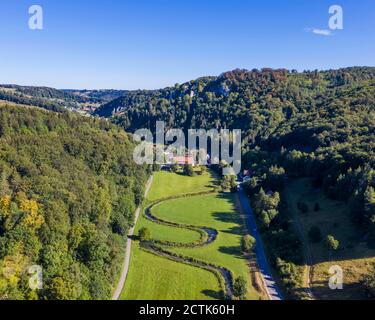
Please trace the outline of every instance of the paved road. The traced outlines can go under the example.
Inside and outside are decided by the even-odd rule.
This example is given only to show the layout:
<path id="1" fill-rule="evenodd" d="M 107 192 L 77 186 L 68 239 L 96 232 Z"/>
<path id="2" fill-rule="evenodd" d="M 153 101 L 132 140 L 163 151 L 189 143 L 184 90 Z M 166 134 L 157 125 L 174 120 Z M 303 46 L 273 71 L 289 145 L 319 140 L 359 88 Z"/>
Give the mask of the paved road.
<path id="1" fill-rule="evenodd" d="M 114 294 L 112 300 L 118 300 L 123 289 L 127 276 L 129 268 L 131 252 L 131 248 L 132 242 L 131 238 L 134 234 L 135 227 L 141 211 L 141 207 L 138 207 L 135 213 L 135 216 L 134 227 L 129 230 L 124 260 L 123 267 L 120 279 Z M 145 197 L 146 197 L 151 187 L 153 179 L 153 177 L 151 177 L 148 182 L 146 188 L 145 193 Z"/>
<path id="2" fill-rule="evenodd" d="M 246 217 L 246 221 L 247 227 L 250 233 L 256 240 L 256 256 L 259 270 L 262 276 L 270 300 L 283 300 L 282 295 L 276 283 L 273 279 L 267 259 L 265 253 L 261 237 L 257 229 L 255 217 L 249 203 L 249 199 L 244 191 L 240 185 L 239 188 L 239 196 L 242 207 Z"/>

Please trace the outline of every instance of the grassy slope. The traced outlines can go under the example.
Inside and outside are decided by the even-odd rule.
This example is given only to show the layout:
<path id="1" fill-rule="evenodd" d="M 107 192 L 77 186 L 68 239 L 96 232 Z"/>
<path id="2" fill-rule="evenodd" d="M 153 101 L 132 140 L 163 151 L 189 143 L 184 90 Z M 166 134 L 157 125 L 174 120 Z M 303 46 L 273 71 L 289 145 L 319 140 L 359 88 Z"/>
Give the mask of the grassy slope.
<path id="1" fill-rule="evenodd" d="M 197 268 L 168 260 L 140 250 L 138 243 L 134 243 L 132 247 L 131 263 L 127 280 L 122 294 L 120 299 L 147 299 L 156 300 L 173 299 L 177 300 L 182 299 L 192 300 L 197 299 L 211 299 L 219 292 L 219 285 L 214 275 L 207 271 Z M 211 175 L 197 176 L 192 178 L 164 172 L 157 172 L 154 177 L 154 181 L 148 197 L 148 201 L 153 201 L 170 196 L 186 193 L 191 193 L 210 190 L 213 179 Z M 145 226 L 149 228 L 156 239 L 175 241 L 188 242 L 196 240 L 199 236 L 196 232 L 166 227 L 150 222 L 142 216 L 141 216 L 137 224 L 137 230 Z"/>
<path id="2" fill-rule="evenodd" d="M 375 250 L 370 250 L 361 239 L 363 237 L 353 225 L 350 220 L 349 211 L 347 207 L 344 203 L 327 199 L 321 191 L 312 189 L 309 179 L 300 179 L 289 183 L 286 189 L 287 195 L 290 200 L 291 209 L 298 213 L 299 220 L 303 229 L 306 239 L 308 239 L 308 231 L 313 226 L 319 226 L 325 239 L 327 234 L 331 234 L 340 241 L 341 249 L 332 255 L 331 262 L 329 259 L 329 254 L 324 241 L 317 244 L 310 244 L 314 266 L 313 286 L 314 292 L 317 298 L 330 299 L 359 299 L 361 296 L 358 284 L 363 275 L 371 271 L 372 266 L 375 262 Z M 328 269 L 335 265 L 342 266 L 344 273 L 344 290 L 330 290 L 328 286 L 329 276 Z M 299 212 L 296 206 L 298 201 L 302 201 L 309 205 L 309 212 L 305 214 Z M 313 211 L 314 206 L 318 202 L 322 210 L 316 212 Z"/>
<path id="3" fill-rule="evenodd" d="M 153 300 L 185 300 L 199 300 L 212 299 L 211 295 L 216 294 L 219 290 L 217 280 L 213 274 L 204 270 L 165 259 L 139 249 L 138 245 L 132 248 L 131 264 L 127 281 L 123 292 L 120 299 L 127 300 L 142 300 L 146 299 Z"/>
<path id="4" fill-rule="evenodd" d="M 248 281 L 248 299 L 257 299 L 258 295 L 251 285 L 251 280 L 249 276 L 249 267 L 241 252 L 240 247 L 241 236 L 243 235 L 243 221 L 234 207 L 235 200 L 233 194 L 214 194 L 170 201 L 157 206 L 154 210 L 154 214 L 159 217 L 169 221 L 173 221 L 185 224 L 191 224 L 199 226 L 208 226 L 217 229 L 219 233 L 216 241 L 208 246 L 197 248 L 176 248 L 172 250 L 187 256 L 193 257 L 225 267 L 231 270 L 235 276 L 243 275 Z"/>
<path id="5" fill-rule="evenodd" d="M 166 172 L 157 172 L 155 175 L 155 179 L 153 184 L 153 188 L 150 190 L 150 194 L 148 196 L 148 200 L 153 201 L 171 196 L 177 195 L 181 195 L 187 193 L 193 193 L 206 191 L 210 191 L 215 181 L 212 175 L 208 173 L 201 176 L 189 177 L 177 174 L 173 174 Z"/>

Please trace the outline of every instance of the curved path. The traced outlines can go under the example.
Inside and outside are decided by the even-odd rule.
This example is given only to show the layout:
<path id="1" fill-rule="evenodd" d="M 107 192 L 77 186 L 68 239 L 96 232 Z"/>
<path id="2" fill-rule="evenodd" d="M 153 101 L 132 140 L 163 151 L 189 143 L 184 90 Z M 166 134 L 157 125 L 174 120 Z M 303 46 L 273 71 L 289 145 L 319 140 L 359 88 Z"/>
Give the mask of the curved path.
<path id="1" fill-rule="evenodd" d="M 187 256 L 183 256 L 170 252 L 159 246 L 159 245 L 166 246 L 174 246 L 196 248 L 209 245 L 217 240 L 218 231 L 212 228 L 201 226 L 202 227 L 197 226 L 180 224 L 160 219 L 152 214 L 152 209 L 156 206 L 168 201 L 181 199 L 185 199 L 189 197 L 211 194 L 215 192 L 206 192 L 204 193 L 200 193 L 185 195 L 160 200 L 147 207 L 144 214 L 146 218 L 153 222 L 172 227 L 196 231 L 201 234 L 201 238 L 197 242 L 189 243 L 175 243 L 159 241 L 152 242 L 147 244 L 143 244 L 144 249 L 162 257 L 181 263 L 187 264 L 196 267 L 200 267 L 214 273 L 216 275 L 220 275 L 224 281 L 224 285 L 223 289 L 226 298 L 232 298 L 233 278 L 232 274 L 228 269 L 221 267 L 199 260 L 197 260 Z"/>
<path id="2" fill-rule="evenodd" d="M 255 218 L 252 210 L 250 206 L 248 197 L 240 185 L 238 189 L 239 194 L 240 202 L 246 217 L 246 222 L 249 233 L 256 239 L 256 254 L 258 266 L 263 279 L 264 285 L 270 300 L 282 300 L 283 297 L 274 279 L 270 270 L 263 245 L 261 237 L 258 231 Z"/>
<path id="3" fill-rule="evenodd" d="M 126 248 L 123 266 L 119 282 L 113 295 L 112 300 L 118 300 L 120 296 L 124 286 L 127 276 L 129 268 L 131 252 L 131 248 L 132 242 L 131 238 L 134 234 L 135 227 L 141 211 L 141 206 L 136 209 L 135 215 L 134 226 L 129 230 L 128 237 L 126 244 Z M 153 179 L 152 175 L 147 183 L 145 193 L 145 197 L 147 196 L 152 184 Z"/>

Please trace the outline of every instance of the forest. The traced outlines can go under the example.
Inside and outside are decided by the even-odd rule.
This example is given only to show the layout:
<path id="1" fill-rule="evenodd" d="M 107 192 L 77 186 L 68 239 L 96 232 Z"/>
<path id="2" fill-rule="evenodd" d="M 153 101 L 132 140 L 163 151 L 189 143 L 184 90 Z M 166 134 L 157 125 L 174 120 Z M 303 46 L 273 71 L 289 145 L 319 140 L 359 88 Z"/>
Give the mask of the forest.
<path id="1" fill-rule="evenodd" d="M 118 91 L 63 91 L 28 87 L 18 88 L 3 86 L 0 92 L 0 98 L 18 103 L 31 104 L 42 99 L 42 104 L 35 104 L 45 109 L 59 109 L 57 113 L 36 108 L 1 105 L 0 110 L 0 266 L 10 271 L 0 275 L 0 298 L 61 299 L 100 299 L 109 297 L 119 271 L 127 231 L 132 223 L 134 210 L 142 201 L 143 189 L 151 168 L 139 167 L 133 162 L 132 153 L 134 146 L 128 134 L 142 128 L 155 129 L 156 120 L 165 120 L 166 128 L 241 129 L 243 142 L 242 167 L 250 172 L 251 178 L 245 185 L 270 255 L 270 260 L 289 298 L 305 298 L 307 293 L 297 289 L 301 280 L 297 268 L 304 260 L 301 240 L 286 213 L 292 205 L 286 199 L 284 189 L 297 179 L 308 179 L 315 190 L 321 190 L 327 198 L 344 203 L 349 209 L 351 222 L 369 248 L 375 248 L 375 67 L 353 67 L 337 70 L 297 72 L 283 69 L 237 70 L 224 73 L 217 77 L 205 77 L 172 87 L 158 90 Z M 58 101 L 58 105 L 67 106 L 66 101 L 85 103 L 86 99 L 104 104 L 93 111 L 93 117 L 83 117 L 46 103 Z M 27 267 L 34 264 L 43 266 L 46 287 L 37 293 L 27 287 Z M 340 247 L 340 242 L 331 235 L 323 235 L 317 227 L 308 231 L 312 242 L 321 242 L 324 237 L 330 250 L 335 251 Z M 375 297 L 375 276 L 370 274 L 360 282 L 368 297 Z M 321 211 L 321 204 L 315 203 L 314 208 L 307 208 L 305 202 L 297 202 L 298 210 L 303 213 Z M 225 189 L 234 189 L 235 179 L 229 178 L 221 182 Z"/>
<path id="2" fill-rule="evenodd" d="M 0 107 L 0 268 L 5 271 L 0 274 L 0 299 L 109 299 L 119 276 L 127 233 L 134 220 L 133 216 L 135 209 L 142 201 L 143 189 L 149 173 L 146 168 L 134 164 L 132 160 L 133 143 L 130 137 L 122 130 L 105 120 L 83 117 L 67 111 L 56 113 L 36 108 L 10 106 L 4 103 Z M 41 266 L 43 271 L 43 290 L 31 290 L 28 283 L 29 279 L 28 268 L 34 265 Z"/>
<path id="3" fill-rule="evenodd" d="M 96 115 L 110 117 L 116 123 L 131 131 L 141 128 L 154 128 L 155 120 L 164 120 L 168 128 L 243 129 L 243 147 L 242 168 L 250 170 L 252 179 L 245 186 L 250 197 L 265 239 L 271 253 L 271 262 L 278 273 L 287 295 L 292 298 L 304 298 L 306 294 L 295 289 L 300 280 L 296 269 L 303 261 L 302 243 L 290 223 L 290 219 L 285 213 L 290 205 L 283 196 L 284 185 L 293 179 L 310 178 L 315 190 L 322 190 L 328 198 L 344 202 L 349 208 L 351 221 L 370 249 L 375 246 L 375 68 L 365 67 L 354 67 L 336 70 L 296 72 L 282 69 L 238 70 L 224 73 L 218 77 L 206 77 L 169 88 L 159 90 L 130 92 L 96 110 Z M 375 297 L 375 278 L 370 273 L 361 283 L 368 295 Z M 328 234 L 327 240 L 330 248 L 335 249 L 339 246 L 337 240 Z M 311 232 L 313 240 L 321 237 L 315 228 Z M 299 211 L 306 212 L 305 203 L 298 203 Z M 315 204 L 314 212 L 320 211 L 319 204 Z"/>

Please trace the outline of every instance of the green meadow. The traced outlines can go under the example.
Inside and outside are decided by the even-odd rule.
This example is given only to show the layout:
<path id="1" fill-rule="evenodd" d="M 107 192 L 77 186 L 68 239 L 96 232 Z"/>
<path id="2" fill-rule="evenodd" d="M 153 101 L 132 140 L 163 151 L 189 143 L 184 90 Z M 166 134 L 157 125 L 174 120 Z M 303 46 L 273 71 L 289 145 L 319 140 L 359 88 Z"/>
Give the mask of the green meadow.
<path id="1" fill-rule="evenodd" d="M 253 299 L 257 298 L 256 292 L 251 285 L 248 263 L 242 254 L 240 247 L 241 238 L 245 232 L 242 219 L 235 207 L 235 194 L 225 193 L 227 194 L 217 194 L 207 195 L 169 201 L 157 206 L 153 212 L 158 217 L 164 220 L 176 222 L 183 224 L 191 224 L 197 226 L 205 226 L 216 229 L 219 232 L 216 241 L 207 246 L 196 248 L 174 248 L 170 250 L 180 254 L 218 265 L 230 269 L 235 277 L 242 276 L 248 281 L 248 298 Z"/>
<path id="2" fill-rule="evenodd" d="M 240 239 L 244 231 L 242 218 L 235 206 L 235 195 L 229 194 L 214 193 L 208 195 L 194 196 L 163 202 L 153 208 L 152 213 L 159 218 L 167 221 L 204 227 L 215 228 L 219 233 L 216 241 L 206 246 L 187 249 L 167 247 L 165 249 L 228 268 L 236 276 L 243 275 L 248 281 L 248 299 L 257 299 L 258 295 L 251 284 L 250 269 L 247 261 L 242 255 L 240 248 Z M 133 242 L 129 273 L 120 299 L 151 299 L 155 300 L 176 299 L 198 300 L 205 299 L 217 299 L 220 291 L 219 281 L 213 273 L 200 268 L 170 260 L 145 251 L 140 248 L 138 241 Z M 158 200 L 173 196 L 211 191 L 215 185 L 216 179 L 210 172 L 200 176 L 188 177 L 183 175 L 165 172 L 156 172 L 154 176 L 153 184 L 146 202 L 146 205 Z M 199 239 L 199 233 L 195 231 L 162 225 L 152 222 L 142 215 L 137 222 L 136 232 L 143 227 L 147 227 L 151 232 L 153 239 L 158 240 L 185 243 L 193 242 Z"/>

